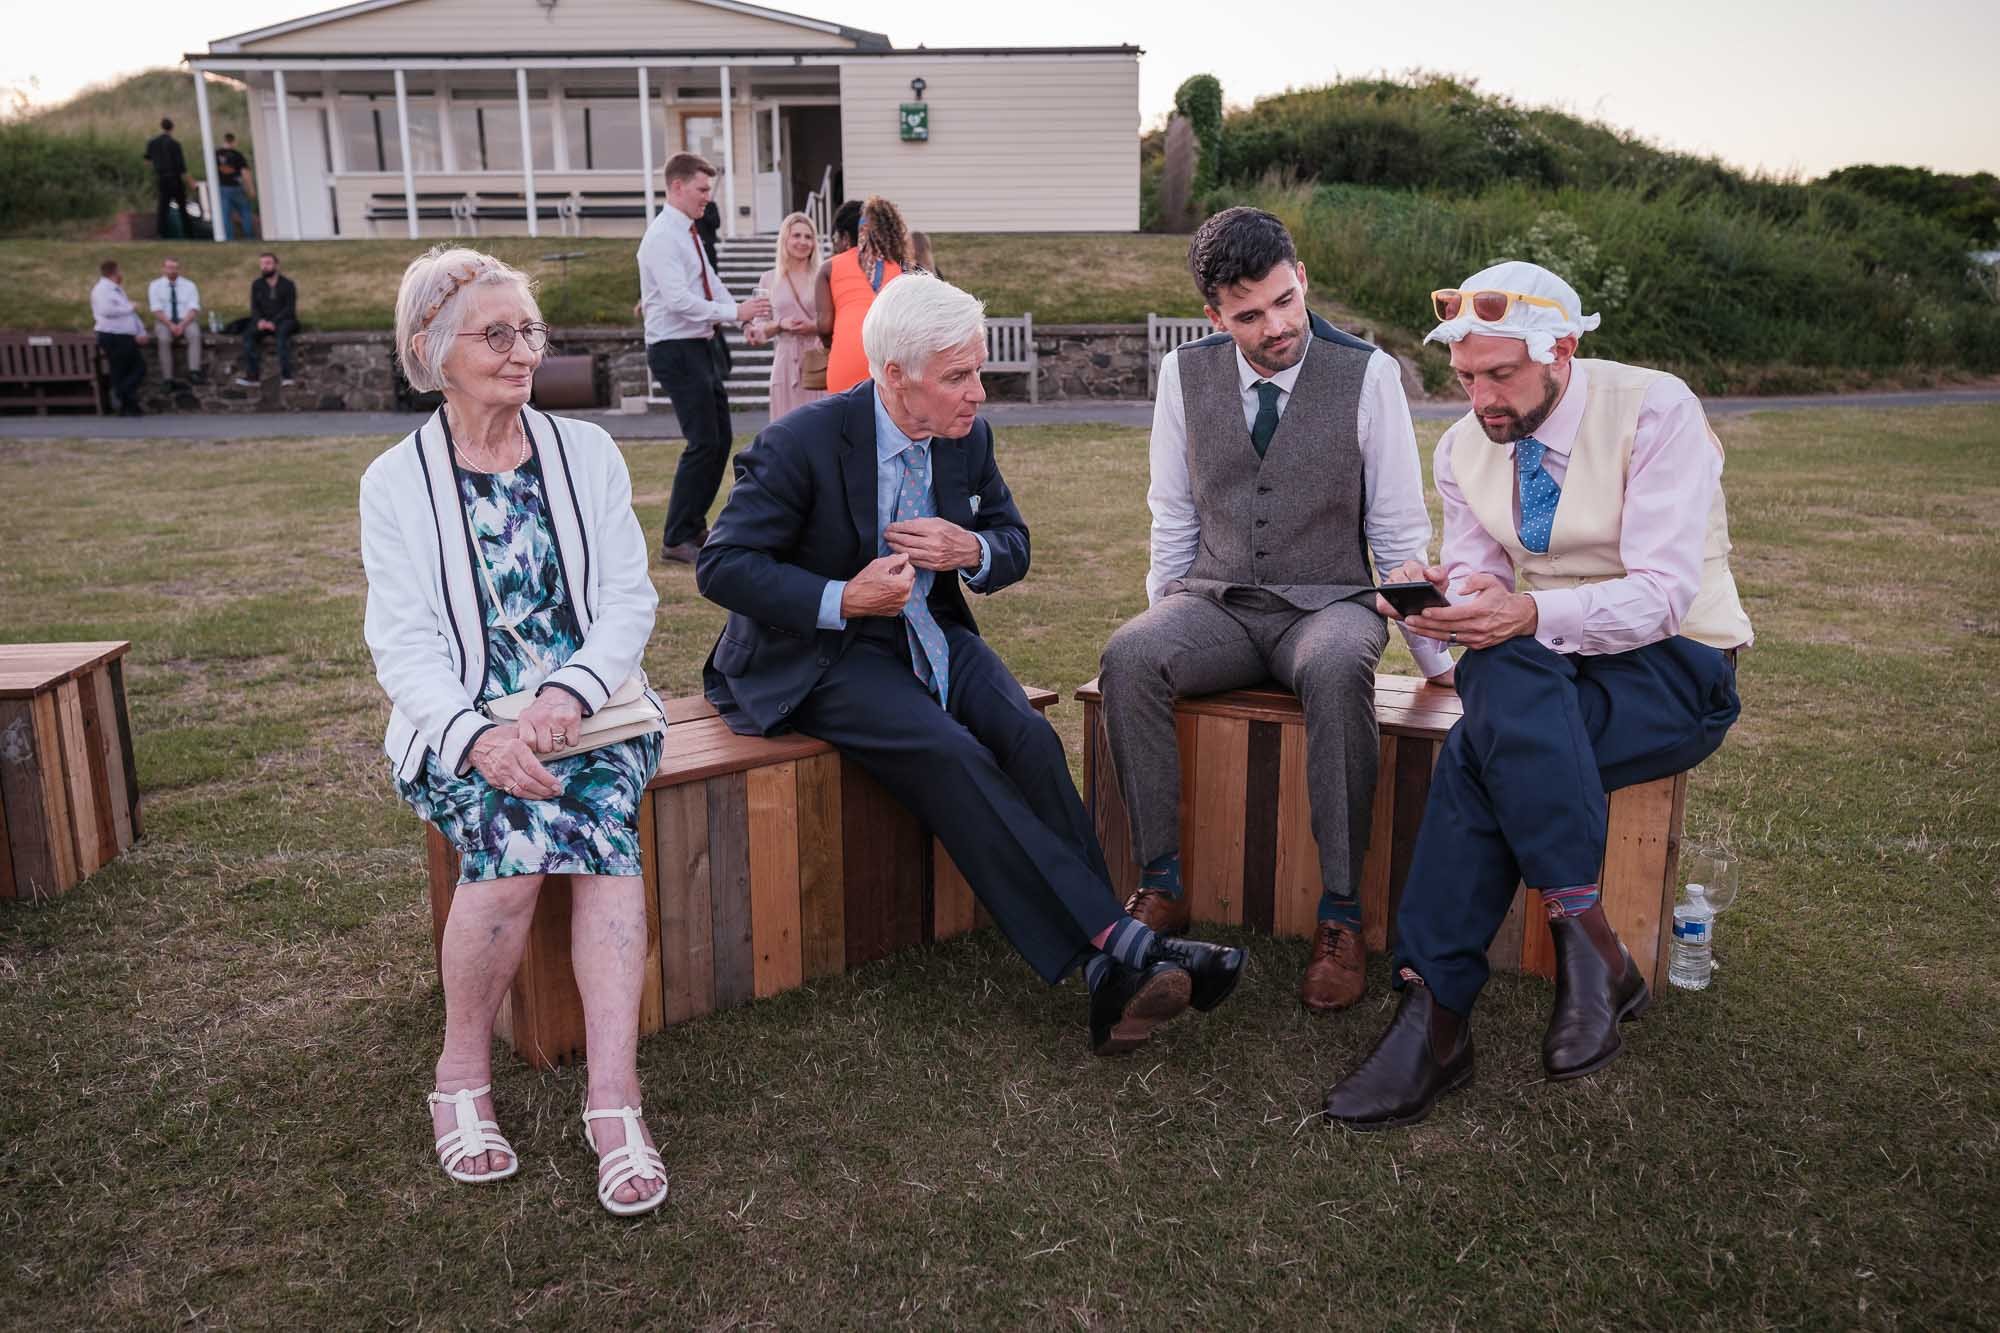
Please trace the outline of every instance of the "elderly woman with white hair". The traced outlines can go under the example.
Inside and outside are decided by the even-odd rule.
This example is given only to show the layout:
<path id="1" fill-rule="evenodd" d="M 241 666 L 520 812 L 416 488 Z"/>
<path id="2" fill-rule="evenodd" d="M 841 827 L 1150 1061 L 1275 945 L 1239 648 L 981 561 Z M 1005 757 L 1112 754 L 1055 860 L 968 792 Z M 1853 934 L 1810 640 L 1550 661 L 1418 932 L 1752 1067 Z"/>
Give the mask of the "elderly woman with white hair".
<path id="1" fill-rule="evenodd" d="M 1234 989 L 1243 951 L 1157 936 L 1122 910 L 1058 738 L 977 631 L 964 591 L 992 595 L 1028 573 L 1030 533 L 998 466 L 993 431 L 978 416 L 985 343 L 981 302 L 931 276 L 912 273 L 881 289 L 860 331 L 871 377 L 773 422 L 737 460 L 735 487 L 696 563 L 700 590 L 731 613 L 704 669 L 708 696 L 735 730 L 757 734 L 794 730 L 832 743 L 933 829 L 1003 931 L 1031 966 L 1050 984 L 1081 966 L 1088 988 L 1092 1051 L 1104 1056 L 1134 1050 L 1160 1025 L 1188 1008 L 1211 1009 Z"/>
<path id="2" fill-rule="evenodd" d="M 621 453 L 601 427 L 528 409 L 533 379 L 548 337 L 526 275 L 475 250 L 437 247 L 408 266 L 396 304 L 396 353 L 413 388 L 443 392 L 443 407 L 369 466 L 360 486 L 362 552 L 368 581 L 365 636 L 392 707 L 385 745 L 400 795 L 456 847 L 463 868 L 441 941 L 446 1033 L 430 1100 L 438 1161 L 453 1181 L 488 1184 L 516 1174 L 519 1154 L 499 1130 L 490 1094 L 490 1049 L 495 1017 L 520 961 L 539 891 L 550 873 L 571 877 L 573 962 L 585 1016 L 589 1075 L 583 1124 L 600 1156 L 598 1198 L 616 1215 L 655 1209 L 666 1196 L 665 1166 L 641 1123 L 635 1052 L 647 924 L 635 817 L 663 748 L 664 713 L 639 669 L 658 603 Z"/>

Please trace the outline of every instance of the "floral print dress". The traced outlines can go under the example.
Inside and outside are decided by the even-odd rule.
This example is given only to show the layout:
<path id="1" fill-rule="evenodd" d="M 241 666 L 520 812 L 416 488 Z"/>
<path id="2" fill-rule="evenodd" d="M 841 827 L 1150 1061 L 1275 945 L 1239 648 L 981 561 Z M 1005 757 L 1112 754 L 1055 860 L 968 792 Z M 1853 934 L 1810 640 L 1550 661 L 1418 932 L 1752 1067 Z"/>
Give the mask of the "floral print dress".
<path id="1" fill-rule="evenodd" d="M 461 855 L 460 883 L 542 873 L 632 876 L 641 874 L 636 825 L 639 800 L 660 759 L 665 738 L 656 732 L 545 763 L 564 791 L 556 799 L 540 800 L 512 795 L 493 786 L 472 766 L 462 776 L 446 772 L 432 752 L 415 778 L 397 783 L 403 798 L 455 846 Z M 456 468 L 458 489 L 472 535 L 498 593 L 498 607 L 475 568 L 486 629 L 487 670 L 478 703 L 533 687 L 572 656 L 582 642 L 554 541 L 538 461 L 532 456 L 519 468 L 491 474 Z M 530 651 L 506 628 L 509 622 Z"/>

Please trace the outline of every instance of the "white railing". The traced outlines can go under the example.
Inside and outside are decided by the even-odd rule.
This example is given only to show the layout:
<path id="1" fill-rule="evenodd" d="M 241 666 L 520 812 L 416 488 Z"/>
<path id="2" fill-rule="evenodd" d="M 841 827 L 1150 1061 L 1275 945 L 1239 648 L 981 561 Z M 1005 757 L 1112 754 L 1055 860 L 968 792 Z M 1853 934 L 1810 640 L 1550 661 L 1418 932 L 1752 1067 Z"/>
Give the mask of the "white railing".
<path id="1" fill-rule="evenodd" d="M 812 219 L 823 248 L 827 250 L 831 249 L 831 224 L 833 213 L 837 205 L 832 198 L 832 169 L 829 164 L 824 170 L 821 184 L 817 190 L 809 192 L 802 210 Z"/>

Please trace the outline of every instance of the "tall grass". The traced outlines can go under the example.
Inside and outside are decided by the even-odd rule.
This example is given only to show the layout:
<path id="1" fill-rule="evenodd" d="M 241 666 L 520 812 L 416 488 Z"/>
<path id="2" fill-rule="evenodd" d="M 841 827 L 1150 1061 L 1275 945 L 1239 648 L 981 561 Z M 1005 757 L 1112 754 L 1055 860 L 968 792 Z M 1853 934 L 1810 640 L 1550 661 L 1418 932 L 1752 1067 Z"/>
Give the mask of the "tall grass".
<path id="1" fill-rule="evenodd" d="M 1219 189 L 1211 204 L 1251 203 L 1285 218 L 1317 283 L 1358 311 L 1407 329 L 1430 324 L 1428 293 L 1502 258 L 1528 258 L 1564 273 L 1605 321 L 1591 343 L 1596 354 L 1677 368 L 1703 390 L 1826 386 L 1828 369 L 1855 372 L 1858 383 L 1873 375 L 2000 371 L 2000 306 L 1979 300 L 1967 280 L 1965 257 L 1948 231 L 1899 210 L 1840 190 L 1796 190 L 1780 216 L 1748 199 L 1684 184 L 1665 190 L 1638 185 L 1552 190 L 1513 182 L 1462 196 L 1348 185 L 1301 185 L 1270 178 L 1255 186 Z"/>
<path id="2" fill-rule="evenodd" d="M 161 68 L 86 89 L 68 101 L 0 124 L 0 235 L 69 222 L 97 222 L 120 210 L 152 207 L 152 173 L 142 157 L 143 144 L 158 132 L 161 117 L 174 119 L 192 177 L 202 179 L 205 172 L 192 76 Z M 214 134 L 235 133 L 239 150 L 253 151 L 245 92 L 239 84 L 210 77 L 209 93 Z"/>

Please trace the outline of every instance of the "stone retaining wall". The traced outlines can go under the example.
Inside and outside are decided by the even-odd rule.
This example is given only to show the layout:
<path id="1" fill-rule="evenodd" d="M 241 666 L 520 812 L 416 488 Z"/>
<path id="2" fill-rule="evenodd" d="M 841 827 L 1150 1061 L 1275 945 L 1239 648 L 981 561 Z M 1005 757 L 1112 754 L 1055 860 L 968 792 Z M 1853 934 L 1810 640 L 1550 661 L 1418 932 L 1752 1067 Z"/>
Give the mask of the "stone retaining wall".
<path id="1" fill-rule="evenodd" d="M 293 339 L 296 385 L 286 388 L 278 382 L 275 351 L 265 342 L 263 383 L 254 389 L 233 383 L 241 371 L 241 340 L 209 334 L 204 345 L 207 384 L 166 387 L 158 379 L 156 347 L 145 347 L 149 375 L 141 393 L 146 411 L 164 412 L 391 411 L 410 406 L 391 358 L 391 335 L 384 332 L 306 333 Z M 1148 399 L 1146 330 L 1143 324 L 1039 325 L 1035 331 L 1039 362 L 1038 387 L 1041 402 Z M 601 405 L 614 408 L 648 393 L 644 340 L 631 328 L 587 328 L 559 333 L 551 339 L 550 354 L 587 354 L 594 357 Z M 986 381 L 989 397 L 996 401 L 1027 401 L 1030 394 L 1026 374 L 995 374 Z M 1404 383 L 1413 400 L 1424 397 L 1413 366 L 1404 363 Z"/>

